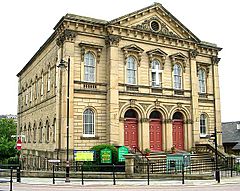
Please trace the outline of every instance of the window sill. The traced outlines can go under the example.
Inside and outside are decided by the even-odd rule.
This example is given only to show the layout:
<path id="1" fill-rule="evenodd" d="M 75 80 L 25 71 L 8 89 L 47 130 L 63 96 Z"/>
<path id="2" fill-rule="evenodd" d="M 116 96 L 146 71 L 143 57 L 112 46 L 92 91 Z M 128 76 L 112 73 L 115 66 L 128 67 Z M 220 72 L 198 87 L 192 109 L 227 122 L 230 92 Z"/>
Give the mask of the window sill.
<path id="1" fill-rule="evenodd" d="M 207 98 L 208 97 L 207 93 L 199 93 L 199 97 L 202 98 Z"/>
<path id="2" fill-rule="evenodd" d="M 178 91 L 178 89 L 174 89 L 174 94 L 177 95 L 184 95 L 184 90 L 179 89 Z"/>
<path id="3" fill-rule="evenodd" d="M 99 140 L 99 136 L 98 138 L 97 136 L 93 137 L 81 136 L 80 139 L 83 140 Z"/>
<path id="4" fill-rule="evenodd" d="M 208 139 L 207 134 L 203 134 L 205 135 L 200 135 L 200 139 Z"/>

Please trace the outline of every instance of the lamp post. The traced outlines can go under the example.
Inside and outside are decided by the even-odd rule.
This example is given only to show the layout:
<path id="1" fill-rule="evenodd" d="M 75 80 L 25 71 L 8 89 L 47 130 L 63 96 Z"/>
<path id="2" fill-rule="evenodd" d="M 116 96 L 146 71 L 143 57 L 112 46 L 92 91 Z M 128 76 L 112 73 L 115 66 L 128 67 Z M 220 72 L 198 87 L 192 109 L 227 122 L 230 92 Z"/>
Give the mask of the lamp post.
<path id="1" fill-rule="evenodd" d="M 214 137 L 215 151 L 215 167 L 216 165 L 215 177 L 217 182 L 220 183 L 220 175 L 218 163 L 218 153 L 217 146 L 218 148 L 217 141 L 217 129 L 215 124 L 214 131 Z"/>
<path id="2" fill-rule="evenodd" d="M 62 59 L 61 60 L 59 65 L 57 66 L 61 69 L 66 69 L 67 67 L 68 71 L 68 75 L 67 88 L 67 122 L 66 129 L 67 137 L 67 141 L 66 158 L 66 177 L 65 182 L 70 182 L 70 175 L 69 177 L 70 171 L 69 154 L 69 100 L 70 84 L 70 57 L 69 57 L 67 62 Z M 64 64 L 67 63 L 67 66 Z"/>

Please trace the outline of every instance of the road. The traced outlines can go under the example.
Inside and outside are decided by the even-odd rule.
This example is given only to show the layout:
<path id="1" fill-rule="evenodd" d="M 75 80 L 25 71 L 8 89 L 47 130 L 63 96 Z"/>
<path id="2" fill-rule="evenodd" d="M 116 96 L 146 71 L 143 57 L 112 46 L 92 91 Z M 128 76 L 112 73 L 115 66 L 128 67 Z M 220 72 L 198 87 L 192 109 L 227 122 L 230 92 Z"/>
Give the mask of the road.
<path id="1" fill-rule="evenodd" d="M 13 191 L 66 191 L 109 191 L 133 191 L 131 190 L 143 191 L 147 190 L 154 191 L 164 190 L 169 191 L 210 191 L 214 190 L 221 191 L 239 191 L 240 185 L 240 184 L 222 184 L 216 185 L 218 184 L 212 185 L 163 185 L 159 185 L 145 186 L 141 185 L 135 186 L 137 185 L 130 186 L 118 185 L 112 186 L 114 185 L 107 185 L 103 186 L 93 185 L 82 186 L 78 185 L 40 185 L 24 184 L 20 184 L 14 183 L 13 187 Z M 0 185 L 0 191 L 5 191 L 9 190 L 9 185 L 8 185 L 4 183 L 4 185 Z"/>

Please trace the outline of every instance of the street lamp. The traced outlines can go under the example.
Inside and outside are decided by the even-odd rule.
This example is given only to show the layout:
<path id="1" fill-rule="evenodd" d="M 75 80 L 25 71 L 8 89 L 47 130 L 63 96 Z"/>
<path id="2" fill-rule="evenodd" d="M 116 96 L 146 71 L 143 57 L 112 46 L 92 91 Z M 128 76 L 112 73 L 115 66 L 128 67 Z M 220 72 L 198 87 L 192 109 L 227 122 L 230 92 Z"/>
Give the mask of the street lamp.
<path id="1" fill-rule="evenodd" d="M 216 182 L 217 180 L 219 184 L 220 182 L 220 175 L 218 163 L 218 153 L 217 146 L 218 148 L 217 141 L 217 129 L 215 124 L 214 131 L 214 137 L 215 151 L 215 155 L 216 169 L 215 175 L 216 177 Z"/>
<path id="2" fill-rule="evenodd" d="M 67 90 L 67 123 L 66 127 L 67 135 L 67 143 L 66 164 L 66 177 L 65 182 L 70 182 L 70 175 L 69 177 L 70 171 L 69 154 L 69 100 L 70 84 L 70 57 L 69 57 L 67 62 L 62 59 L 61 60 L 59 65 L 57 66 L 62 70 L 67 68 L 68 72 Z M 64 64 L 68 63 L 67 64 L 67 65 Z"/>

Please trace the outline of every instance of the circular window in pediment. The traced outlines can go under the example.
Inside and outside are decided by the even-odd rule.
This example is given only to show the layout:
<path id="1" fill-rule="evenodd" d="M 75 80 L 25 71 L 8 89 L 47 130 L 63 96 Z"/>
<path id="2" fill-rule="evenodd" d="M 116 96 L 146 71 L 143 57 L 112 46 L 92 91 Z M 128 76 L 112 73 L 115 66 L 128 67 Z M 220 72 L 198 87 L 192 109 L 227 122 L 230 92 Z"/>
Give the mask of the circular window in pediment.
<path id="1" fill-rule="evenodd" d="M 161 26 L 159 22 L 155 20 L 154 20 L 150 22 L 150 26 L 151 30 L 155 32 L 159 32 L 161 28 Z"/>

